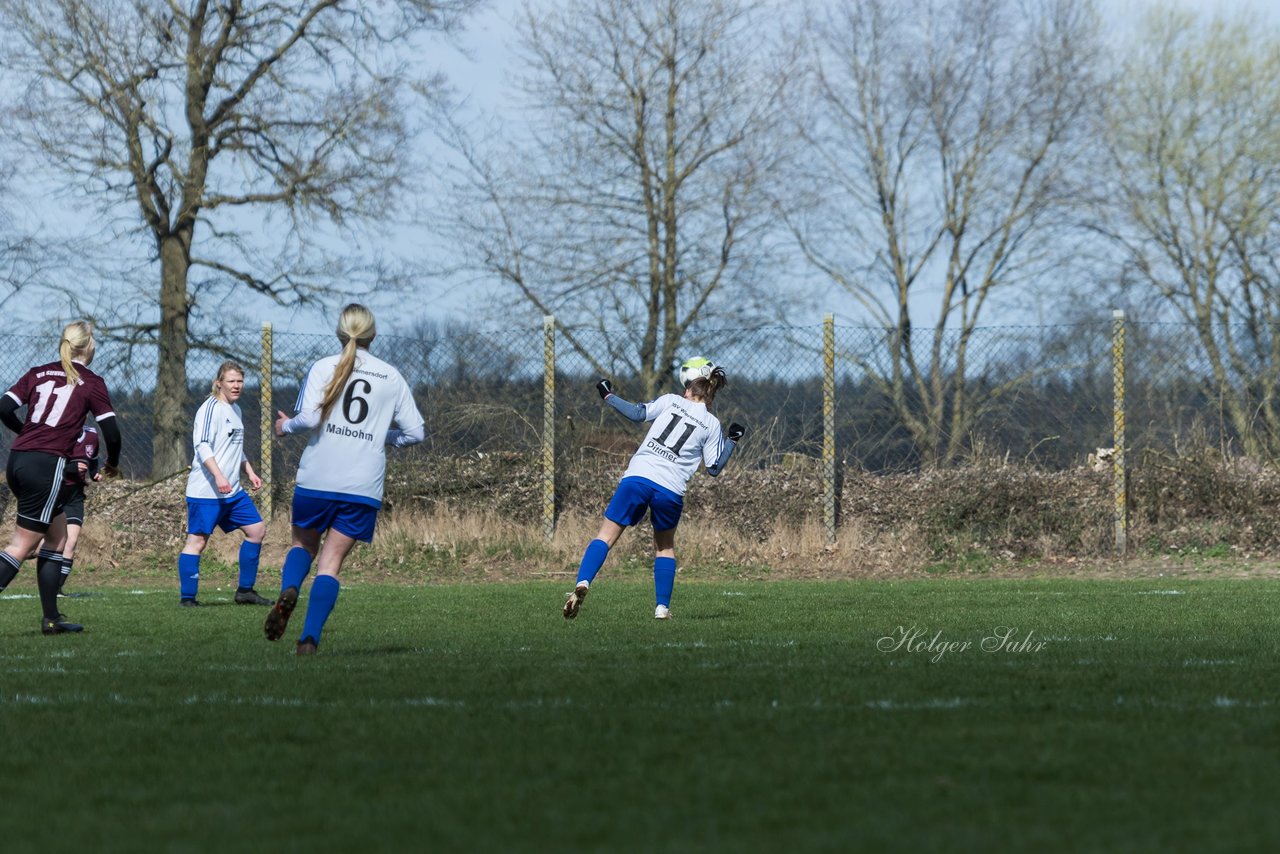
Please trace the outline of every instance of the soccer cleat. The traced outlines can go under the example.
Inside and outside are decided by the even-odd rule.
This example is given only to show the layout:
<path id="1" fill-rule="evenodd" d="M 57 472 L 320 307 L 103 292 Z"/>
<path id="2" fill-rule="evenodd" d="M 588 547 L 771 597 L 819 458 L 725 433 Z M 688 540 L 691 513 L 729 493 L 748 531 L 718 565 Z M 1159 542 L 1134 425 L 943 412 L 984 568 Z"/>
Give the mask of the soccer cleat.
<path id="1" fill-rule="evenodd" d="M 41 628 L 42 634 L 51 635 L 66 633 L 75 633 L 82 632 L 84 627 L 81 625 L 67 622 L 61 614 L 55 619 L 42 618 Z"/>
<path id="2" fill-rule="evenodd" d="M 234 600 L 235 604 L 268 606 L 273 605 L 271 601 L 260 595 L 254 589 L 250 588 L 246 590 L 237 590 L 234 596 Z"/>
<path id="3" fill-rule="evenodd" d="M 317 652 L 318 643 L 315 639 L 308 636 L 299 640 L 296 650 L 296 656 L 302 656 L 313 655 Z"/>
<path id="4" fill-rule="evenodd" d="M 200 607 L 200 604 L 194 597 L 180 598 L 180 607 Z"/>
<path id="5" fill-rule="evenodd" d="M 586 597 L 589 591 L 589 585 L 584 583 L 576 586 L 575 590 L 569 594 L 564 606 L 563 611 L 564 618 L 570 620 L 574 619 L 577 615 L 583 601 Z"/>
<path id="6" fill-rule="evenodd" d="M 654 615 L 655 619 L 666 620 L 671 618 L 669 607 L 660 604 L 656 606 Z"/>
<path id="7" fill-rule="evenodd" d="M 284 635 L 291 615 L 297 603 L 299 592 L 295 586 L 283 590 L 267 615 L 264 626 L 265 637 L 270 641 L 277 641 Z"/>

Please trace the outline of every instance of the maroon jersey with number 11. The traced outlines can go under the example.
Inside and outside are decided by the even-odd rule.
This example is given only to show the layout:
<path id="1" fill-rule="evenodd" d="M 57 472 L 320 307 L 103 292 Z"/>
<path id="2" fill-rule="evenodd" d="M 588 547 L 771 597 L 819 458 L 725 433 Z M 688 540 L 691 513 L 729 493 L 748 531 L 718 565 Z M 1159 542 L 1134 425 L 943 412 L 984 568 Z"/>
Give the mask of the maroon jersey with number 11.
<path id="1" fill-rule="evenodd" d="M 115 416 L 104 380 L 85 366 L 75 363 L 81 381 L 69 386 L 60 360 L 48 364 L 31 368 L 6 394 L 20 405 L 27 407 L 26 418 L 21 431 L 10 446 L 10 451 L 40 451 L 67 457 L 71 455 L 81 435 L 86 413 L 92 413 L 99 422 Z"/>

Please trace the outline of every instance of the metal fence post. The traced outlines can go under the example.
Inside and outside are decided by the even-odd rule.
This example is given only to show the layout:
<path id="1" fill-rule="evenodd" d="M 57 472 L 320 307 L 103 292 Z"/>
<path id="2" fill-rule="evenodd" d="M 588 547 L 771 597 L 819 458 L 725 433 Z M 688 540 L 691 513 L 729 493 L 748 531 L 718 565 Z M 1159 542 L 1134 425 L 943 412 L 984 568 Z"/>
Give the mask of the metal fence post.
<path id="1" fill-rule="evenodd" d="M 266 486 L 261 501 L 260 511 L 264 519 L 270 521 L 273 517 L 273 492 L 274 410 L 272 397 L 273 387 L 273 335 L 271 322 L 263 322 L 261 334 L 260 387 L 260 464 L 259 475 Z"/>
<path id="2" fill-rule="evenodd" d="M 827 544 L 834 544 L 836 539 L 836 478 L 834 410 L 835 406 L 835 360 L 834 315 L 829 313 L 824 316 L 823 329 L 823 452 L 822 456 L 823 502 L 823 518 Z"/>
<path id="3" fill-rule="evenodd" d="M 544 337 L 544 419 L 542 449 L 543 453 L 543 518 L 544 536 L 549 541 L 554 537 L 555 527 L 555 325 L 554 316 L 548 315 L 543 317 Z"/>
<path id="4" fill-rule="evenodd" d="M 1113 310 L 1113 483 L 1115 546 L 1116 554 L 1123 556 L 1127 550 L 1127 492 L 1125 434 L 1125 311 Z"/>

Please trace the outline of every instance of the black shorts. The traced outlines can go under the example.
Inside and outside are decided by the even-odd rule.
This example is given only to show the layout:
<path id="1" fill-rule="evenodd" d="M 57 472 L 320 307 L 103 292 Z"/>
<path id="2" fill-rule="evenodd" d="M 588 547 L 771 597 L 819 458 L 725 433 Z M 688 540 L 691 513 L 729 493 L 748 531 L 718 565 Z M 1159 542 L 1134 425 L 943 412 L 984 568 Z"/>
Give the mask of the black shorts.
<path id="1" fill-rule="evenodd" d="M 84 517 L 85 493 L 85 485 L 81 483 L 63 483 L 58 501 L 66 516 L 66 522 L 70 525 L 83 525 Z"/>
<path id="2" fill-rule="evenodd" d="M 63 509 L 59 503 L 66 459 L 60 456 L 40 451 L 18 451 L 10 453 L 6 470 L 7 483 L 17 502 L 17 525 L 21 528 L 41 533 L 47 532 L 51 520 Z"/>

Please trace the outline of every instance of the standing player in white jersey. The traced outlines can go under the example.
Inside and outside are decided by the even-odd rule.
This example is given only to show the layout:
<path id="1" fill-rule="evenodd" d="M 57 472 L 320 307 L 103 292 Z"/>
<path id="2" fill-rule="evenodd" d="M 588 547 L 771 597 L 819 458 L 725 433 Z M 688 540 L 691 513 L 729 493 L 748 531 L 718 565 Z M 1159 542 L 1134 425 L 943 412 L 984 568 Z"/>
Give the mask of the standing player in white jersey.
<path id="1" fill-rule="evenodd" d="M 209 396 L 198 409 L 194 419 L 192 439 L 194 451 L 186 492 L 188 512 L 187 541 L 177 560 L 181 606 L 197 607 L 200 558 L 215 528 L 228 532 L 239 529 L 245 534 L 238 554 L 239 574 L 235 604 L 270 605 L 269 601 L 254 590 L 266 525 L 253 501 L 240 485 L 241 470 L 247 476 L 253 491 L 260 489 L 263 483 L 244 454 L 244 425 L 238 401 L 243 393 L 244 371 L 238 363 L 227 360 L 220 365 Z"/>
<path id="2" fill-rule="evenodd" d="M 292 544 L 282 567 L 281 592 L 266 619 L 263 632 L 271 642 L 282 637 L 314 559 L 317 564 L 317 577 L 312 585 L 302 631 L 296 650 L 298 655 L 314 654 L 340 591 L 338 577 L 344 560 L 357 541 L 371 542 L 383 493 L 386 445 L 401 447 L 421 442 L 425 437 L 425 426 L 410 389 L 397 369 L 367 352 L 376 332 L 374 316 L 364 305 L 351 304 L 343 308 L 336 331 L 343 351 L 313 363 L 300 391 L 295 418 L 279 412 L 275 425 L 276 436 L 311 432 L 299 465 L 292 505 Z"/>
<path id="3" fill-rule="evenodd" d="M 562 612 L 566 619 L 575 619 L 594 579 L 612 547 L 626 527 L 638 524 L 649 511 L 654 531 L 655 619 L 669 619 L 676 567 L 674 540 L 683 507 L 683 498 L 688 481 L 702 464 L 713 478 L 721 472 L 746 431 L 742 425 L 734 423 L 723 433 L 719 420 L 709 411 L 718 390 L 727 384 L 724 370 L 701 357 L 687 360 L 680 369 L 684 395 L 666 394 L 646 404 L 629 403 L 614 394 L 609 379 L 600 380 L 596 388 L 605 402 L 634 422 L 653 422 L 643 442 L 633 456 L 604 514 L 605 519 L 596 538 L 587 546 L 580 565 L 575 588 L 566 601 Z"/>

